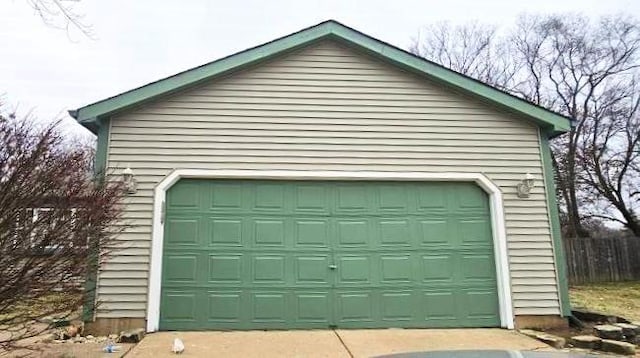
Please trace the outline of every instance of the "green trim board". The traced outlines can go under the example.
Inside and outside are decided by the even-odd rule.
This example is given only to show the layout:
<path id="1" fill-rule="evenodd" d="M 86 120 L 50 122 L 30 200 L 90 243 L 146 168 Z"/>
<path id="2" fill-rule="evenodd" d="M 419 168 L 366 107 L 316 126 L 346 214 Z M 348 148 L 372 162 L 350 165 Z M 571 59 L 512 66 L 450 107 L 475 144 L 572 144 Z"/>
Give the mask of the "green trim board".
<path id="1" fill-rule="evenodd" d="M 331 38 L 361 49 L 374 56 L 398 66 L 479 98 L 489 103 L 524 116 L 549 131 L 552 136 L 570 129 L 571 119 L 517 97 L 513 96 L 481 82 L 451 70 L 360 32 L 333 20 L 329 20 L 267 43 L 206 64 L 94 103 L 69 112 L 69 114 L 95 133 L 96 129 L 95 120 L 143 103 L 147 101 L 179 91 L 219 76 L 310 44 L 323 39 Z"/>
<path id="2" fill-rule="evenodd" d="M 83 320 L 87 322 L 93 320 L 95 314 L 96 304 L 96 296 L 99 254 L 97 250 L 91 250 L 89 267 L 87 271 L 87 278 L 85 282 L 85 294 L 83 300 Z M 107 165 L 107 154 L 109 138 L 110 122 L 110 118 L 107 117 L 95 122 L 97 129 L 97 143 L 94 161 L 94 180 L 103 181 Z"/>
<path id="3" fill-rule="evenodd" d="M 561 312 L 564 317 L 571 315 L 571 307 L 569 298 L 566 262 L 560 227 L 558 203 L 557 204 L 555 181 L 554 169 L 551 156 L 551 150 L 549 142 L 549 133 L 545 133 L 540 131 L 542 159 L 544 167 L 545 183 L 548 207 L 551 224 L 553 244 L 560 299 Z"/>
<path id="4" fill-rule="evenodd" d="M 104 176 L 107 165 L 107 153 L 109 141 L 110 122 L 110 118 L 103 118 L 97 121 L 97 143 L 94 166 L 94 175 L 99 176 Z"/>

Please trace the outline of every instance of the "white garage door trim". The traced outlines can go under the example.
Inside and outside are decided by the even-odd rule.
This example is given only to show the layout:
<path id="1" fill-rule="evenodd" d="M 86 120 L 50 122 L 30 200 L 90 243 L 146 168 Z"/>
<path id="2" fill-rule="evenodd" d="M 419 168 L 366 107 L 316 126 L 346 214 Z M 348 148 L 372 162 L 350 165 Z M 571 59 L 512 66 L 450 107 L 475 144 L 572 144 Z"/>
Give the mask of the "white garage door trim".
<path id="1" fill-rule="evenodd" d="M 159 326 L 162 262 L 164 227 L 163 215 L 167 190 L 180 179 L 185 178 L 218 179 L 264 179 L 287 180 L 314 180 L 401 181 L 461 181 L 474 182 L 489 194 L 493 237 L 496 264 L 497 280 L 501 326 L 508 329 L 514 329 L 513 310 L 511 296 L 504 212 L 502 194 L 498 186 L 481 173 L 458 173 L 454 172 L 440 173 L 359 171 L 355 172 L 337 171 L 313 171 L 279 170 L 264 171 L 252 170 L 214 170 L 176 169 L 165 178 L 155 187 L 154 196 L 152 242 L 147 307 L 147 332 L 157 331 Z"/>

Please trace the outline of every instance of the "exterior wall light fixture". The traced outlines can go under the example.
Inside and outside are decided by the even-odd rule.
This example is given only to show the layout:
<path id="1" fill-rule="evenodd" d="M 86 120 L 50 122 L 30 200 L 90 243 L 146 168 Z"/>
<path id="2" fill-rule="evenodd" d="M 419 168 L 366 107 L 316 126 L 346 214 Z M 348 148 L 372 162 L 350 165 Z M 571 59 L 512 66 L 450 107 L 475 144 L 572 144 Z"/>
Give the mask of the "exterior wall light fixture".
<path id="1" fill-rule="evenodd" d="M 122 171 L 123 181 L 127 194 L 135 194 L 137 191 L 137 182 L 135 178 L 134 179 L 134 174 L 132 170 L 129 166 Z"/>
<path id="2" fill-rule="evenodd" d="M 519 198 L 528 198 L 530 195 L 531 190 L 535 187 L 535 176 L 529 173 L 527 173 L 520 183 L 517 184 L 517 194 Z"/>

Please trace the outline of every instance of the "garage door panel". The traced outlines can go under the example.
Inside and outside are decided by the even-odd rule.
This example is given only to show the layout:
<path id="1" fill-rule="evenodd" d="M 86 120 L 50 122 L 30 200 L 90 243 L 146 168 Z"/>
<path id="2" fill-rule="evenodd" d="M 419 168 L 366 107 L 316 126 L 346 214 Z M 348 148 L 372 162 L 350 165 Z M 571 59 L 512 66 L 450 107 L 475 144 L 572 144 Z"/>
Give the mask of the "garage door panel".
<path id="1" fill-rule="evenodd" d="M 327 286 L 331 285 L 329 266 L 331 263 L 329 254 L 322 254 L 320 255 L 300 255 L 295 258 L 295 285 Z"/>
<path id="2" fill-rule="evenodd" d="M 330 223 L 328 219 L 308 218 L 296 219 L 294 224 L 295 228 L 294 238 L 296 247 L 315 247 L 328 248 L 330 245 Z"/>
<path id="3" fill-rule="evenodd" d="M 438 254 L 423 255 L 421 258 L 422 260 L 422 274 L 421 276 L 423 284 L 433 284 L 434 282 L 449 283 L 454 283 L 457 264 L 453 254 L 451 253 L 443 252 Z"/>
<path id="4" fill-rule="evenodd" d="M 267 246 L 279 246 L 284 247 L 286 238 L 285 233 L 285 220 L 277 219 L 270 219 L 262 218 L 254 220 L 253 241 L 254 247 Z"/>
<path id="5" fill-rule="evenodd" d="M 168 220 L 166 224 L 168 237 L 167 242 L 168 245 L 198 245 L 200 236 L 199 220 L 197 219 L 176 218 Z"/>
<path id="6" fill-rule="evenodd" d="M 248 242 L 244 238 L 246 230 L 243 230 L 243 217 L 213 217 L 208 219 L 209 227 L 208 244 L 211 246 L 224 246 L 241 247 Z"/>
<path id="7" fill-rule="evenodd" d="M 372 246 L 371 233 L 373 231 L 371 221 L 366 219 L 342 218 L 335 218 L 336 232 L 336 237 L 337 241 L 336 244 L 338 248 L 353 247 L 359 247 L 357 248 Z"/>
<path id="8" fill-rule="evenodd" d="M 339 215 L 352 214 L 367 214 L 371 209 L 371 204 L 372 200 L 371 195 L 368 194 L 369 188 L 368 186 L 354 184 L 348 183 L 350 184 L 337 184 L 335 190 L 335 201 L 334 212 Z"/>
<path id="9" fill-rule="evenodd" d="M 295 214 L 310 215 L 329 215 L 330 211 L 329 202 L 329 193 L 326 185 L 320 184 L 296 184 L 293 190 L 293 209 Z"/>
<path id="10" fill-rule="evenodd" d="M 336 300 L 337 314 L 336 321 L 338 326 L 348 323 L 353 323 L 366 324 L 374 322 L 374 295 L 372 291 L 338 291 L 336 294 Z"/>
<path id="11" fill-rule="evenodd" d="M 240 254 L 214 254 L 208 256 L 208 276 L 207 281 L 210 283 L 235 284 L 240 284 L 243 280 L 243 261 L 244 255 L 239 253 Z"/>
<path id="12" fill-rule="evenodd" d="M 390 185 L 383 185 L 376 187 L 375 192 L 377 196 L 377 212 L 381 214 L 389 213 L 398 214 L 408 214 L 413 206 L 412 200 L 410 200 L 407 188 L 406 186 Z"/>
<path id="13" fill-rule="evenodd" d="M 448 198 L 449 194 L 449 187 L 445 184 L 435 183 L 431 183 L 428 185 L 415 185 L 414 189 L 415 197 L 417 200 L 417 212 L 446 213 L 449 209 L 449 202 Z"/>
<path id="14" fill-rule="evenodd" d="M 287 281 L 285 275 L 286 259 L 284 255 L 264 255 L 256 254 L 252 259 L 252 282 L 255 284 L 283 284 Z"/>
<path id="15" fill-rule="evenodd" d="M 322 324 L 327 328 L 331 323 L 332 314 L 330 294 L 328 291 L 320 292 L 316 291 L 302 292 L 298 291 L 294 293 L 295 297 L 295 311 L 294 309 L 296 323 L 301 324 L 307 323 Z"/>
<path id="16" fill-rule="evenodd" d="M 485 280 L 489 282 L 495 282 L 495 262 L 490 252 L 483 254 L 479 253 L 469 254 L 462 254 L 462 263 L 461 268 L 462 278 L 465 282 L 471 280 Z"/>
<path id="17" fill-rule="evenodd" d="M 209 198 L 209 208 L 214 211 L 218 210 L 226 212 L 236 212 L 244 209 L 243 200 L 243 185 L 226 182 L 216 181 L 218 182 L 211 182 L 207 191 L 211 194 L 203 196 Z"/>
<path id="18" fill-rule="evenodd" d="M 486 289 L 476 289 L 466 289 L 462 291 L 466 299 L 465 306 L 467 312 L 468 318 L 472 318 L 493 319 L 498 313 L 498 308 L 495 301 L 495 291 Z"/>
<path id="19" fill-rule="evenodd" d="M 456 322 L 460 316 L 459 311 L 458 297 L 454 290 L 441 290 L 439 291 L 424 291 L 422 297 L 423 317 L 423 321 L 436 326 L 443 324 L 448 325 L 448 322 Z"/>
<path id="20" fill-rule="evenodd" d="M 170 254 L 164 257 L 164 264 L 165 268 L 164 272 L 165 280 L 170 283 L 175 281 L 191 284 L 196 284 L 198 273 L 198 258 L 196 254 Z"/>
<path id="21" fill-rule="evenodd" d="M 384 247 L 390 245 L 395 247 L 402 246 L 412 246 L 412 241 L 415 236 L 410 234 L 411 230 L 411 224 L 409 218 L 385 218 L 378 220 L 377 231 L 379 234 L 380 245 Z"/>
<path id="22" fill-rule="evenodd" d="M 450 234 L 452 225 L 446 217 L 440 217 L 442 218 L 421 219 L 417 219 L 417 223 L 420 242 L 421 245 L 432 245 L 451 246 L 452 244 Z"/>
<path id="23" fill-rule="evenodd" d="M 191 291 L 175 291 L 167 290 L 163 295 L 162 299 L 161 312 L 162 319 L 168 322 L 177 321 L 193 323 L 197 322 L 197 316 L 196 312 L 197 302 L 197 296 L 195 292 Z"/>
<path id="24" fill-rule="evenodd" d="M 267 212 L 282 213 L 285 209 L 285 185 L 280 183 L 261 183 L 259 182 L 250 187 L 253 189 L 251 212 Z"/>
<path id="25" fill-rule="evenodd" d="M 285 291 L 268 291 L 264 292 L 251 292 L 251 303 L 252 311 L 251 321 L 255 323 L 283 323 L 287 322 L 287 310 L 286 297 L 287 295 Z"/>
<path id="26" fill-rule="evenodd" d="M 486 213 L 488 208 L 488 202 L 486 199 L 486 194 L 480 187 L 473 185 L 468 185 L 464 186 L 459 186 L 455 191 L 455 195 L 450 197 L 455 200 L 453 204 L 454 206 L 454 210 L 462 212 L 469 211 L 474 211 L 482 213 Z"/>
<path id="27" fill-rule="evenodd" d="M 375 272 L 373 269 L 373 261 L 370 255 L 350 255 L 338 255 L 336 258 L 337 284 L 338 286 L 343 285 L 351 286 L 356 285 L 360 286 L 365 285 L 371 285 L 374 281 L 373 273 Z"/>
<path id="28" fill-rule="evenodd" d="M 385 291 L 381 293 L 381 299 L 380 303 L 381 307 L 381 318 L 383 321 L 387 321 L 404 324 L 415 321 L 416 317 L 416 298 L 414 292 L 409 290 L 410 291 Z"/>
<path id="29" fill-rule="evenodd" d="M 270 329 L 342 327 L 349 328 L 404 327 L 454 327 L 499 326 L 495 267 L 487 196 L 471 183 L 355 182 L 312 182 L 209 180 L 180 180 L 168 193 L 163 261 L 160 329 Z"/>
<path id="30" fill-rule="evenodd" d="M 241 291 L 210 291 L 207 296 L 208 300 L 208 313 L 207 322 L 215 324 L 224 323 L 222 324 L 234 323 L 238 324 L 243 322 L 242 309 L 244 301 Z"/>
<path id="31" fill-rule="evenodd" d="M 173 190 L 167 196 L 167 209 L 196 209 L 200 208 L 202 195 L 201 194 L 202 190 L 206 191 L 206 188 L 196 182 L 192 182 L 188 183 L 182 183 Z"/>
<path id="32" fill-rule="evenodd" d="M 380 258 L 380 284 L 406 284 L 414 282 L 414 271 L 412 258 L 410 254 L 398 254 L 394 255 L 382 255 Z"/>
<path id="33" fill-rule="evenodd" d="M 461 245 L 476 245 L 479 243 L 483 245 L 489 245 L 486 238 L 491 236 L 491 230 L 488 218 L 458 218 L 457 223 L 458 231 L 458 235 Z"/>

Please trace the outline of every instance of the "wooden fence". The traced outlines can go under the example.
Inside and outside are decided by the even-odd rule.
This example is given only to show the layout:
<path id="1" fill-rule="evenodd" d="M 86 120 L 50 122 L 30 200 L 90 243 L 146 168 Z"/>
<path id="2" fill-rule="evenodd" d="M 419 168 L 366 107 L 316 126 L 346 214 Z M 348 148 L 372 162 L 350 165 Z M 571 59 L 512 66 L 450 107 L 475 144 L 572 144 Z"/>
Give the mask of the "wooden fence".
<path id="1" fill-rule="evenodd" d="M 609 239 L 601 238 L 576 238 L 568 239 L 564 238 L 564 244 L 568 279 L 570 284 L 576 284 L 617 281 L 640 280 L 640 238 Z"/>

